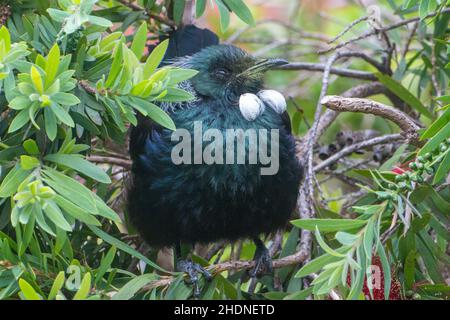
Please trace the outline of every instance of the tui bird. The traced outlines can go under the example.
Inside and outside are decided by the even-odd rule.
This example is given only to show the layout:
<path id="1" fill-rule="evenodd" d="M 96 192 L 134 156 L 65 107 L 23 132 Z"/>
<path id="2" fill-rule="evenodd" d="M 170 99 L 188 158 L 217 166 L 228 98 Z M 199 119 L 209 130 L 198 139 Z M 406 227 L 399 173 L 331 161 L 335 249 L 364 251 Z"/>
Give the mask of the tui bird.
<path id="1" fill-rule="evenodd" d="M 258 237 L 284 227 L 295 207 L 299 185 L 302 175 L 302 168 L 295 155 L 295 146 L 284 98 L 276 91 L 263 89 L 263 78 L 265 71 L 287 62 L 280 59 L 256 59 L 243 50 L 231 45 L 217 45 L 215 35 L 208 30 L 190 26 L 180 31 L 192 39 L 197 47 L 192 48 L 192 44 L 179 34 L 170 38 L 169 53 L 165 61 L 178 56 L 172 66 L 194 69 L 200 73 L 179 85 L 194 95 L 194 100 L 181 103 L 161 103 L 160 107 L 169 113 L 178 129 L 185 129 L 194 137 L 195 123 L 200 123 L 201 130 L 217 129 L 224 134 L 224 140 L 230 139 L 225 133 L 226 129 L 279 130 L 279 142 L 268 141 L 278 148 L 278 172 L 270 175 L 261 175 L 262 163 L 201 164 L 187 163 L 174 163 L 172 156 L 173 147 L 180 141 L 173 141 L 173 132 L 160 126 L 148 118 L 140 117 L 137 126 L 131 129 L 130 140 L 130 154 L 133 161 L 131 183 L 128 192 L 128 210 L 131 222 L 149 245 L 159 247 L 174 246 L 177 259 L 177 270 L 189 273 L 192 281 L 196 281 L 199 272 L 209 279 L 209 273 L 191 260 L 181 260 L 181 244 L 209 243 L 221 240 L 233 241 L 245 238 L 253 239 L 256 245 L 255 260 L 257 265 L 250 275 L 272 270 L 272 262 L 264 244 Z M 248 157 L 252 143 L 244 136 L 242 152 Z M 203 141 L 202 148 L 209 144 Z M 215 139 L 211 144 L 218 143 Z"/>

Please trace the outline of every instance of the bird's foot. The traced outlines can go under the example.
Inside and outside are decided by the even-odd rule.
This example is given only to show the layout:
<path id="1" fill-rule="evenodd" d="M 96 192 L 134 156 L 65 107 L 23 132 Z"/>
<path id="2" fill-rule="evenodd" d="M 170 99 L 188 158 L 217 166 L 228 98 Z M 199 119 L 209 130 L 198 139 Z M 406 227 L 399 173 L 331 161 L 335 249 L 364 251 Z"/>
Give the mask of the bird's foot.
<path id="1" fill-rule="evenodd" d="M 181 272 L 185 272 L 189 277 L 189 283 L 193 285 L 194 293 L 194 298 L 200 298 L 199 278 L 199 274 L 203 275 L 207 281 L 211 281 L 212 275 L 205 269 L 197 263 L 190 260 L 178 260 L 177 265 L 177 271 Z"/>
<path id="2" fill-rule="evenodd" d="M 254 269 L 249 272 L 250 277 L 256 277 L 260 275 L 269 274 L 273 273 L 273 268 L 272 259 L 268 250 L 264 245 L 265 244 L 259 245 L 257 244 L 255 255 L 253 260 L 255 261 L 255 265 Z"/>

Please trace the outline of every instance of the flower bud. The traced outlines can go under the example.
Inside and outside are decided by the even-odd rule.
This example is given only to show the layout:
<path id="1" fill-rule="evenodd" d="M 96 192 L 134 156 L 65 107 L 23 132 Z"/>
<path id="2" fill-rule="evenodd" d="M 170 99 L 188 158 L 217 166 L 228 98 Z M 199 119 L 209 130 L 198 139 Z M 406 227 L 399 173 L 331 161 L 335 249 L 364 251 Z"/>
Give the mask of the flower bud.
<path id="1" fill-rule="evenodd" d="M 279 114 L 284 113 L 282 112 L 286 111 L 287 106 L 286 101 L 282 94 L 280 92 L 273 90 L 262 90 L 257 93 L 258 97 L 269 107 L 276 111 Z"/>
<path id="2" fill-rule="evenodd" d="M 239 102 L 239 106 L 241 113 L 246 120 L 251 121 L 255 120 L 256 118 L 264 112 L 265 108 L 263 103 L 256 95 L 249 93 L 245 93 L 240 96 Z"/>

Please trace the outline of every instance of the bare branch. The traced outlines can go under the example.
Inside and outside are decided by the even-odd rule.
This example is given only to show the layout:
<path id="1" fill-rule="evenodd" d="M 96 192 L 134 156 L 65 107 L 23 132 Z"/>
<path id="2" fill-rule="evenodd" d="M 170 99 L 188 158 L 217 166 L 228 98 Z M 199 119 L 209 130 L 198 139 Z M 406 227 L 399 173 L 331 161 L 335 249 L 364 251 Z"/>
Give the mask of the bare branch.
<path id="1" fill-rule="evenodd" d="M 131 160 L 122 159 L 113 157 L 99 156 L 95 155 L 87 156 L 87 160 L 96 163 L 102 163 L 120 166 L 128 170 L 132 169 L 131 168 Z"/>
<path id="2" fill-rule="evenodd" d="M 316 172 L 321 170 L 329 166 L 329 165 L 338 161 L 344 157 L 351 154 L 356 151 L 362 149 L 370 147 L 375 145 L 389 143 L 395 141 L 402 140 L 405 138 L 400 134 L 391 134 L 366 140 L 359 143 L 356 143 L 349 146 L 336 153 L 332 156 L 323 161 L 319 164 L 315 166 L 313 170 Z"/>
<path id="3" fill-rule="evenodd" d="M 330 44 L 334 42 L 340 38 L 344 35 L 351 29 L 356 25 L 360 23 L 361 22 L 365 21 L 370 17 L 366 16 L 365 16 L 351 22 L 343 31 L 342 30 L 339 34 L 329 41 L 326 43 Z"/>
<path id="4" fill-rule="evenodd" d="M 255 261 L 233 260 L 235 261 L 229 261 L 210 266 L 206 269 L 211 273 L 216 274 L 226 271 L 230 271 L 247 270 L 254 268 L 255 264 Z M 299 251 L 292 255 L 277 259 L 273 261 L 273 268 L 277 269 L 282 268 L 287 266 L 296 265 L 302 263 L 309 257 L 309 253 L 303 250 L 299 250 Z M 172 276 L 162 276 L 161 279 L 155 281 L 144 287 L 143 290 L 150 290 L 157 287 L 166 286 L 170 285 L 176 278 Z"/>
<path id="5" fill-rule="evenodd" d="M 417 144 L 419 136 L 418 131 L 420 128 L 410 117 L 401 111 L 392 107 L 367 99 L 353 98 L 348 98 L 337 96 L 326 96 L 321 101 L 322 104 L 333 110 L 341 112 L 358 112 L 376 115 L 392 121 L 398 125 L 402 130 L 405 138 L 412 142 Z"/>
<path id="6" fill-rule="evenodd" d="M 330 52 L 348 45 L 348 44 L 353 43 L 372 36 L 395 29 L 414 22 L 420 21 L 420 17 L 416 17 L 409 19 L 400 21 L 400 22 L 393 24 L 383 28 L 368 31 L 359 36 L 346 41 L 337 45 L 318 52 L 318 54 L 322 54 Z M 429 18 L 434 16 L 440 13 L 446 13 L 450 12 L 450 8 L 446 8 L 439 12 L 435 12 L 428 14 L 425 18 Z"/>
<path id="7" fill-rule="evenodd" d="M 377 81 L 376 77 L 373 73 L 356 70 L 346 69 L 333 67 L 330 69 L 330 73 L 346 77 L 364 80 Z M 326 66 L 325 64 L 318 63 L 297 62 L 293 63 L 290 63 L 286 65 L 280 67 L 277 69 L 290 71 L 293 70 L 319 71 L 324 71 Z"/>

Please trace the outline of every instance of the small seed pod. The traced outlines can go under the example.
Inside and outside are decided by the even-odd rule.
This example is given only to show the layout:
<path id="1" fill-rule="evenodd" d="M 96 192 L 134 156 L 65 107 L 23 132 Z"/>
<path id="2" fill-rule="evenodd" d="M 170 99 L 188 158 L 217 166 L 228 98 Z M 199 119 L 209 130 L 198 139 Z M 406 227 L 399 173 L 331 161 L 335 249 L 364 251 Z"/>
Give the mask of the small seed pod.
<path id="1" fill-rule="evenodd" d="M 280 114 L 286 111 L 287 105 L 286 101 L 283 95 L 279 92 L 275 90 L 262 90 L 257 93 L 257 95 L 266 105 L 274 110 L 278 113 Z"/>
<path id="2" fill-rule="evenodd" d="M 424 157 L 427 161 L 431 161 L 433 157 L 431 153 L 430 154 L 429 152 L 425 154 Z"/>
<path id="3" fill-rule="evenodd" d="M 422 163 L 426 162 L 425 161 L 424 157 L 420 156 L 419 156 L 416 158 L 417 162 Z"/>
<path id="4" fill-rule="evenodd" d="M 254 121 L 257 117 L 263 113 L 265 109 L 264 105 L 260 99 L 255 95 L 250 93 L 245 93 L 240 96 L 239 102 L 239 106 L 241 113 L 246 120 L 250 121 Z"/>
<path id="5" fill-rule="evenodd" d="M 409 162 L 409 168 L 413 169 L 411 170 L 416 170 L 417 168 L 417 164 L 415 162 L 411 162 L 410 164 Z"/>

